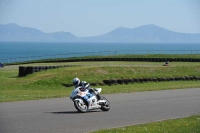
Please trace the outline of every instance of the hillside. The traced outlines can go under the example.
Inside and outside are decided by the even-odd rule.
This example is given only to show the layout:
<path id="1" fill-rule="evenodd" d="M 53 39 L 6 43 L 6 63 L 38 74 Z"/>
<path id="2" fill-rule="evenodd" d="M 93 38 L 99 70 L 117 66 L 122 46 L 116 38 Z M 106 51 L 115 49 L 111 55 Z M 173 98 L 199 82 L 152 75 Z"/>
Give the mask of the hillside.
<path id="1" fill-rule="evenodd" d="M 8 24 L 0 25 L 0 41 L 15 41 L 42 42 L 103 42 L 134 43 L 200 43 L 200 33 L 195 34 L 183 33 L 174 32 L 152 24 L 148 25 L 145 25 L 130 29 L 131 28 L 120 27 L 102 35 L 89 37 L 77 37 L 71 33 L 69 32 L 61 32 L 45 33 L 39 30 L 34 28 L 24 27 L 11 23 L 13 24 Z"/>
<path id="2" fill-rule="evenodd" d="M 128 42 L 147 43 L 151 42 L 158 43 L 196 43 L 200 42 L 200 33 L 197 34 L 181 33 L 176 32 L 165 29 L 152 24 L 150 25 L 146 25 L 138 27 L 132 29 L 121 27 L 114 30 L 110 32 L 99 36 L 91 37 L 86 37 L 82 39 L 82 41 L 95 42 Z"/>
<path id="3" fill-rule="evenodd" d="M 12 24 L 14 23 L 10 24 L 0 25 L 0 41 L 16 41 L 39 42 L 68 42 L 77 40 L 77 37 L 74 35 L 68 32 L 60 32 L 48 33 L 44 33 L 41 31 L 37 29 L 33 28 L 26 27 L 22 27 L 16 24 Z"/>

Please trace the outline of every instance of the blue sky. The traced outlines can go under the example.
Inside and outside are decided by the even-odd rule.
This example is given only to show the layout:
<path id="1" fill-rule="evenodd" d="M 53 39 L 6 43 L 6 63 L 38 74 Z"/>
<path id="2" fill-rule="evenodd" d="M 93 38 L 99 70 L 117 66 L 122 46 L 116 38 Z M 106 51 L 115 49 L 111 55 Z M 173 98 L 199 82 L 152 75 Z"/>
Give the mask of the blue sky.
<path id="1" fill-rule="evenodd" d="M 154 24 L 167 29 L 178 32 L 191 33 L 200 33 L 200 0 L 0 0 L 0 24 L 16 23 L 21 26 L 30 27 L 36 28 L 46 33 L 62 31 L 69 32 L 79 37 L 92 36 L 100 35 L 111 31 L 119 27 L 135 28 L 142 25 Z"/>

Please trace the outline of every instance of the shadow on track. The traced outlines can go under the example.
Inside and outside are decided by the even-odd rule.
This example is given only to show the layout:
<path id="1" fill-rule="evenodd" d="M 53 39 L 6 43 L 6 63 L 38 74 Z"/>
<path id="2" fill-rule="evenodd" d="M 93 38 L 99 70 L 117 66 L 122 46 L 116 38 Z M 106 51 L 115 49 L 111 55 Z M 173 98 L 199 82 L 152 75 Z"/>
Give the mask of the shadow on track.
<path id="1" fill-rule="evenodd" d="M 81 113 L 77 111 L 62 111 L 58 112 L 43 112 L 46 113 L 59 114 L 85 114 L 83 113 Z M 93 113 L 98 112 L 103 112 L 99 110 L 100 111 L 96 110 L 91 110 L 85 113 Z"/>

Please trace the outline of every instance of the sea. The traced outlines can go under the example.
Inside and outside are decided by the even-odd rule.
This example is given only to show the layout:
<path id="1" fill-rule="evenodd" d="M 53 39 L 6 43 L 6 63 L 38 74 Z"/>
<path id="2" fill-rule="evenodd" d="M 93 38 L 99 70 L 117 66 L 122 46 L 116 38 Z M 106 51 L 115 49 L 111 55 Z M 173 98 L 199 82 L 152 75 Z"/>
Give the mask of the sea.
<path id="1" fill-rule="evenodd" d="M 15 62 L 19 61 L 34 60 L 52 58 L 63 58 L 74 57 L 100 55 L 133 54 L 200 54 L 200 43 L 82 43 L 72 42 L 74 43 L 66 42 L 0 42 L 0 62 L 5 63 Z"/>

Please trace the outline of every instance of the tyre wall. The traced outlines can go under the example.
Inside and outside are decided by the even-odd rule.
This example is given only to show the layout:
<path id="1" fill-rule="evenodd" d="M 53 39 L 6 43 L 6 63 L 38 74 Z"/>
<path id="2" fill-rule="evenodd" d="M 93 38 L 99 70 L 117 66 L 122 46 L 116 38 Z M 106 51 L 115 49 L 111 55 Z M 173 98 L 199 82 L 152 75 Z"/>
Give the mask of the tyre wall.
<path id="1" fill-rule="evenodd" d="M 125 79 L 109 80 L 103 80 L 103 84 L 108 85 L 123 84 L 138 83 L 153 82 L 159 82 L 174 81 L 190 81 L 188 80 L 200 81 L 200 76 L 187 76 L 183 77 L 172 77 L 156 78 L 139 78 Z M 98 85 L 100 83 L 96 83 L 93 85 Z M 92 85 L 94 84 L 90 84 Z"/>
<path id="2" fill-rule="evenodd" d="M 45 70 L 58 68 L 65 67 L 70 67 L 74 65 L 65 65 L 63 66 L 19 66 L 19 71 L 18 75 L 19 77 L 23 77 L 29 74 L 32 74 L 36 72 L 45 71 Z"/>
<path id="3" fill-rule="evenodd" d="M 59 62 L 71 62 L 86 61 L 142 61 L 157 62 L 163 62 L 167 61 L 172 62 L 200 62 L 200 59 L 196 58 L 88 58 L 86 59 L 77 59 L 69 60 L 71 59 L 61 60 L 56 61 Z"/>

